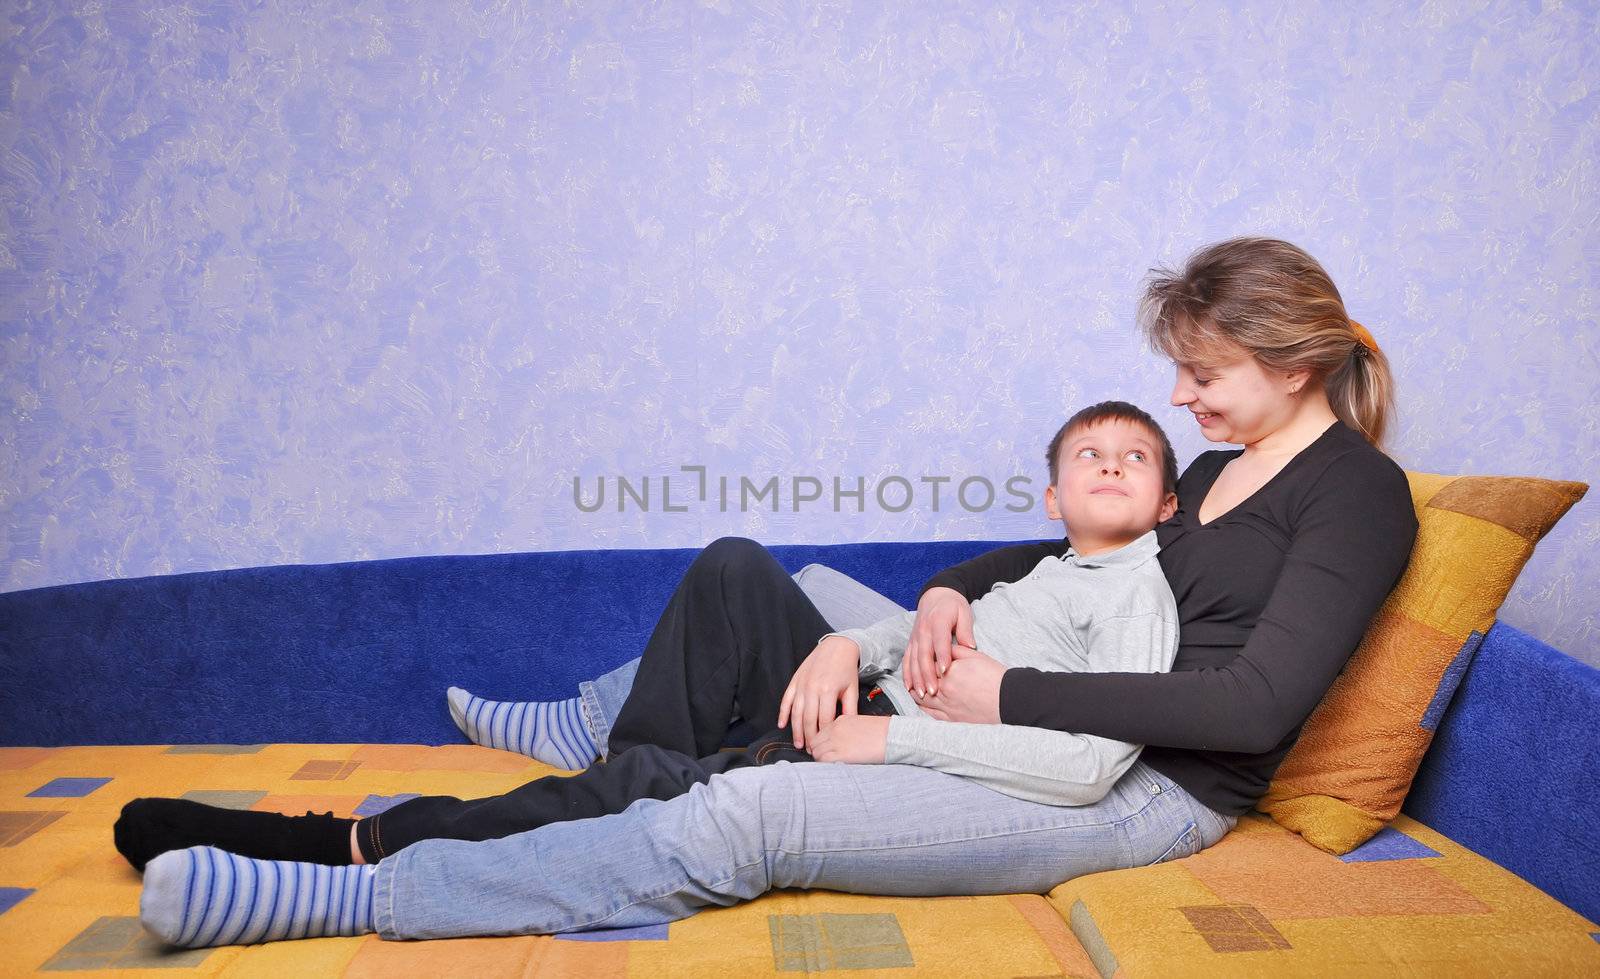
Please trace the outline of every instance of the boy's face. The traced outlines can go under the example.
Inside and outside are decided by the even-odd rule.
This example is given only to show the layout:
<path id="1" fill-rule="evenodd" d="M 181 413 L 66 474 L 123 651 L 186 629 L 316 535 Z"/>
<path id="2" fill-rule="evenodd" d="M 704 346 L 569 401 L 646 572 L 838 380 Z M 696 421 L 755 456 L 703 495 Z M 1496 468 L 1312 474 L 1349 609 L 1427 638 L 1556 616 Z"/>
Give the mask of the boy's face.
<path id="1" fill-rule="evenodd" d="M 1120 419 L 1106 419 L 1069 432 L 1061 444 L 1056 484 L 1044 492 L 1048 517 L 1062 520 L 1069 538 L 1080 554 L 1109 549 L 1131 542 L 1172 516 L 1177 506 L 1177 497 L 1163 490 L 1163 470 L 1159 442 L 1140 424 Z"/>

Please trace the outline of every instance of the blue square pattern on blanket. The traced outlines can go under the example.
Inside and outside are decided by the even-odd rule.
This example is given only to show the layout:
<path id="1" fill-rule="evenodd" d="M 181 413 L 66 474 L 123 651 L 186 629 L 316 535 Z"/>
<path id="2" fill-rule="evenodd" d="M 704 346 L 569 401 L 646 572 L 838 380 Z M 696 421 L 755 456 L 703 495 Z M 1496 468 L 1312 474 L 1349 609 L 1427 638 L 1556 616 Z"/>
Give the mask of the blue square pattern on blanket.
<path id="1" fill-rule="evenodd" d="M 35 892 L 32 888 L 0 887 L 0 914 L 4 914 L 29 895 Z"/>
<path id="2" fill-rule="evenodd" d="M 58 777 L 29 793 L 26 797 L 53 798 L 80 798 L 90 794 L 111 781 L 111 778 L 75 777 Z"/>

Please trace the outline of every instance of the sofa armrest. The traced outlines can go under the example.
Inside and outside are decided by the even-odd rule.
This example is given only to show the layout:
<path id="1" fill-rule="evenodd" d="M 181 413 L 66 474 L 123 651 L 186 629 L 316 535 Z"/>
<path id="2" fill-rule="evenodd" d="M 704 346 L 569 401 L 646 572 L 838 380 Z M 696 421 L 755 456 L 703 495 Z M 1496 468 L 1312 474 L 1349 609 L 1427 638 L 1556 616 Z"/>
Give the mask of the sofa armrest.
<path id="1" fill-rule="evenodd" d="M 1405 804 L 1404 812 L 1534 883 L 1591 920 L 1600 920 L 1600 852 L 1593 843 L 1600 835 L 1600 807 L 1595 794 L 1600 785 L 1600 672 L 1502 622 L 1490 629 L 1439 728 Z"/>

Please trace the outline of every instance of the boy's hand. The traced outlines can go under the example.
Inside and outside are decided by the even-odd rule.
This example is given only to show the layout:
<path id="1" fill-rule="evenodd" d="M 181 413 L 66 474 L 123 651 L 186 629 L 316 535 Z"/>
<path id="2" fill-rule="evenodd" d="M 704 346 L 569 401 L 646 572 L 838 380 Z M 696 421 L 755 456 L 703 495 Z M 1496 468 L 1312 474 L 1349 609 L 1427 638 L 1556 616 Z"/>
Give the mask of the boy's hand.
<path id="1" fill-rule="evenodd" d="M 945 676 L 939 694 L 924 699 L 918 706 L 935 719 L 961 722 L 1001 724 L 999 701 L 1001 682 L 1008 667 L 974 648 L 959 645 L 954 649 L 955 659 Z"/>
<path id="2" fill-rule="evenodd" d="M 975 647 L 971 606 L 960 592 L 946 587 L 934 587 L 924 593 L 919 600 L 911 636 L 903 660 L 905 682 L 912 695 L 920 700 L 938 692 L 941 679 L 952 663 L 952 635 L 956 641 L 969 647 Z"/>
<path id="3" fill-rule="evenodd" d="M 890 718 L 886 716 L 865 716 L 850 714 L 837 718 L 822 728 L 813 738 L 811 752 L 814 759 L 820 762 L 837 762 L 859 764 L 880 764 L 884 763 Z"/>
<path id="4" fill-rule="evenodd" d="M 795 672 L 782 698 L 777 723 L 778 728 L 791 727 L 794 745 L 803 749 L 820 728 L 833 720 L 840 705 L 846 715 L 856 714 L 859 691 L 859 648 L 855 642 L 842 636 L 831 636 L 818 645 Z"/>

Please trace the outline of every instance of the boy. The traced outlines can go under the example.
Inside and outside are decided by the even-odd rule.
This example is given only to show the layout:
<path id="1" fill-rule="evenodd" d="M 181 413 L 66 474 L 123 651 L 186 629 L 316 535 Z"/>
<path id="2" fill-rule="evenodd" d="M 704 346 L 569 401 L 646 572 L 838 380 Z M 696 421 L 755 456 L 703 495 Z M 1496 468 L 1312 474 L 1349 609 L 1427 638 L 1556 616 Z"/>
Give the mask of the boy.
<path id="1" fill-rule="evenodd" d="M 1179 641 L 1175 602 L 1156 558 L 1155 525 L 1171 517 L 1176 508 L 1176 462 L 1164 433 L 1146 413 L 1125 402 L 1104 402 L 1078 412 L 1054 435 L 1047 452 L 1051 478 L 1044 500 L 1049 518 L 1062 520 L 1072 546 L 1062 558 L 1048 557 L 1018 583 L 999 585 L 971 605 L 975 647 L 1003 665 L 1067 672 L 1155 672 L 1170 669 Z M 778 722 L 783 727 L 794 715 L 797 744 L 803 744 L 805 731 L 807 689 L 830 689 L 830 682 L 807 675 L 860 667 L 865 694 L 856 715 L 846 714 L 825 725 L 811 741 L 810 752 L 819 761 L 911 764 L 960 775 L 1014 797 L 1055 805 L 1081 805 L 1099 800 L 1135 760 L 1140 747 L 1096 737 L 998 724 L 958 724 L 929 717 L 909 688 L 901 655 L 909 644 L 915 612 L 906 612 L 864 628 L 828 634 L 791 683 Z"/>

